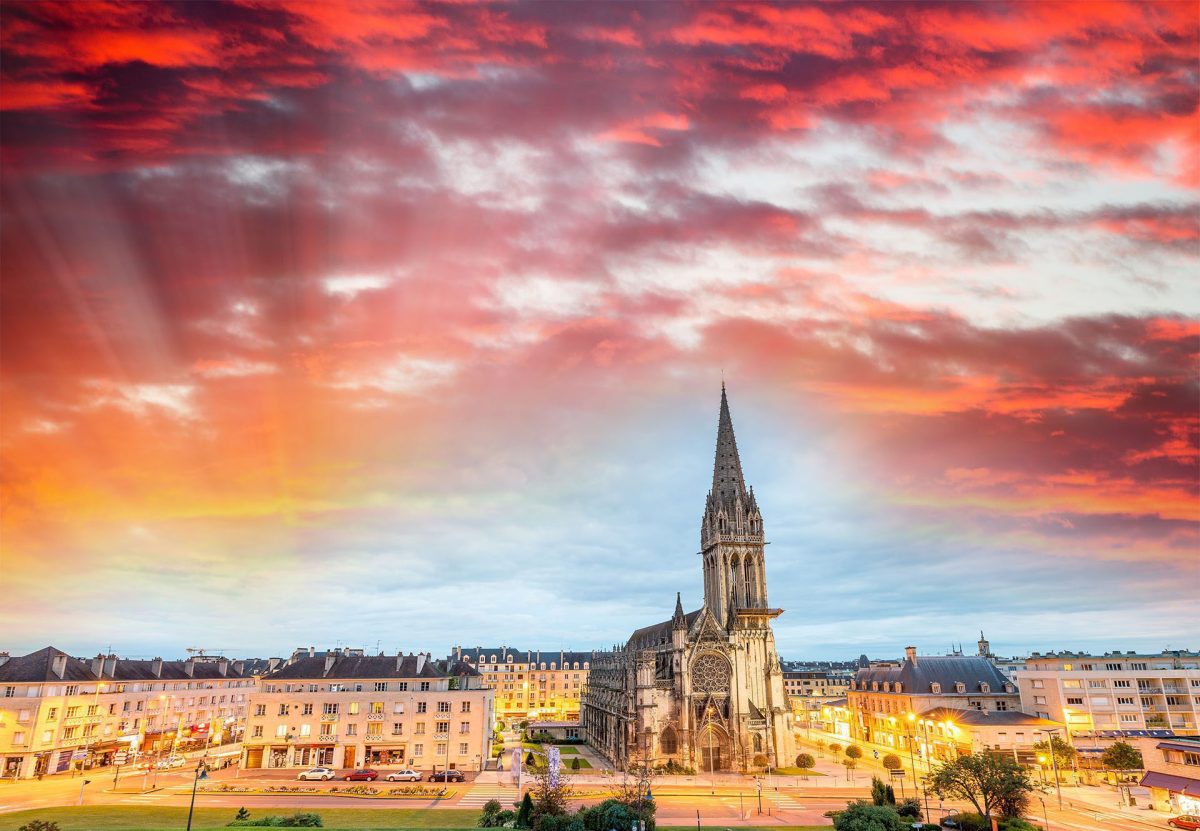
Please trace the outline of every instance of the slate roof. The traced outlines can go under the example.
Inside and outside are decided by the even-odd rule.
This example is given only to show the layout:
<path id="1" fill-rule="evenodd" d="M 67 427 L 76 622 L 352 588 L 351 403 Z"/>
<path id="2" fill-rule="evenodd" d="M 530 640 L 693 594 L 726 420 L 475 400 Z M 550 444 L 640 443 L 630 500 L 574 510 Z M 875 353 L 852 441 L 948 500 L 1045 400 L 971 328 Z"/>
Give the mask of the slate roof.
<path id="1" fill-rule="evenodd" d="M 63 652 L 56 648 L 49 646 L 35 652 L 22 656 L 13 656 L 0 667 L 0 682 L 15 683 L 38 683 L 48 681 L 93 681 L 98 679 L 88 664 Z M 64 674 L 61 678 L 53 671 L 52 664 L 56 656 L 62 656 L 66 658 Z"/>
<path id="2" fill-rule="evenodd" d="M 674 626 L 674 618 L 638 629 L 631 635 L 627 642 L 627 648 L 647 648 L 671 641 L 671 636 Z M 688 630 L 700 615 L 702 610 L 696 610 L 683 616 Z"/>
<path id="3" fill-rule="evenodd" d="M 520 650 L 505 646 L 491 647 L 458 648 L 455 653 L 473 664 L 492 663 L 491 658 L 495 655 L 497 664 L 507 663 L 507 656 L 512 655 L 514 663 L 547 663 L 554 662 L 560 670 L 566 664 L 582 663 L 593 661 L 594 654 L 590 651 L 546 650 Z"/>
<path id="4" fill-rule="evenodd" d="M 1019 711 L 985 711 L 946 707 L 937 707 L 918 714 L 922 717 L 936 721 L 948 720 L 956 724 L 975 726 L 1026 726 L 1038 729 L 1052 729 L 1062 727 L 1061 723 Z"/>
<path id="5" fill-rule="evenodd" d="M 881 689 L 884 682 L 901 682 L 903 694 L 931 694 L 933 682 L 940 684 L 942 694 L 956 694 L 956 683 L 964 682 L 966 693 L 981 693 L 981 684 L 986 683 L 990 686 L 989 695 L 1003 694 L 1017 695 L 1016 691 L 1006 694 L 1005 683 L 1012 684 L 987 658 L 975 656 L 918 656 L 915 663 L 906 658 L 899 666 L 871 667 L 860 669 L 856 675 L 854 689 L 871 691 L 872 682 L 879 682 Z"/>
<path id="6" fill-rule="evenodd" d="M 326 671 L 326 657 L 304 657 L 293 660 L 265 676 L 264 680 L 315 679 L 397 679 L 444 678 L 448 675 L 478 675 L 477 671 L 465 662 L 434 661 L 426 657 L 413 655 L 401 656 L 378 655 L 374 656 L 342 655 L 333 657 L 331 666 Z"/>

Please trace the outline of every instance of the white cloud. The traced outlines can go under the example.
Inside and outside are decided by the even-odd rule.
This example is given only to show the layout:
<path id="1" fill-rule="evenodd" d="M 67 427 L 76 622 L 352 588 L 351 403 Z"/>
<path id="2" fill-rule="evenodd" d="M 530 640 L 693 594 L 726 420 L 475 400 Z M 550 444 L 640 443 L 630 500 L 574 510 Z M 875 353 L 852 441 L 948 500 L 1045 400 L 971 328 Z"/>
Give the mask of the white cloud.
<path id="1" fill-rule="evenodd" d="M 339 374 L 332 384 L 335 388 L 357 390 L 375 390 L 390 394 L 412 394 L 447 380 L 456 372 L 458 365 L 452 361 L 401 356 L 388 363 Z"/>
<path id="2" fill-rule="evenodd" d="M 568 317 L 589 313 L 595 308 L 602 290 L 600 286 L 593 283 L 542 276 L 507 278 L 497 284 L 495 290 L 496 300 L 501 307 L 515 310 L 525 315 Z"/>
<path id="3" fill-rule="evenodd" d="M 274 363 L 237 358 L 230 360 L 199 361 L 193 368 L 194 373 L 206 378 L 224 378 L 243 377 L 273 373 L 278 371 L 278 367 Z"/>
<path id="4" fill-rule="evenodd" d="M 120 384 L 109 381 L 94 381 L 85 382 L 86 386 L 96 391 L 97 395 L 88 403 L 91 408 L 112 406 L 140 416 L 145 416 L 155 411 L 183 420 L 195 420 L 198 416 L 191 401 L 196 388 L 189 384 Z"/>
<path id="5" fill-rule="evenodd" d="M 381 290 L 392 284 L 393 278 L 383 275 L 360 274 L 356 275 L 340 275 L 327 277 L 321 280 L 323 290 L 328 295 L 351 299 L 363 292 Z"/>

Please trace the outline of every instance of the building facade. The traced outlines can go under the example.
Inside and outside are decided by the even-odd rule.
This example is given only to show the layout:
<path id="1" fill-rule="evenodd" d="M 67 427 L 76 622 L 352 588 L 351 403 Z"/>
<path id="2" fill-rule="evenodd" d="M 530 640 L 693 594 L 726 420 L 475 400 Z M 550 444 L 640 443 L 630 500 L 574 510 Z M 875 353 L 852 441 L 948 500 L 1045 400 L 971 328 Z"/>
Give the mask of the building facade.
<path id="1" fill-rule="evenodd" d="M 346 768 L 365 766 L 382 769 L 410 767 L 422 770 L 481 770 L 489 756 L 494 715 L 494 694 L 471 665 L 460 661 L 434 661 L 428 654 L 367 656 L 347 650 L 314 655 L 299 653 L 264 677 L 250 702 L 243 744 L 243 768 L 302 768 L 318 765 Z"/>
<path id="2" fill-rule="evenodd" d="M 1200 737 L 1179 737 L 1165 740 L 1138 738 L 1133 742 L 1142 753 L 1145 771 L 1139 783 L 1150 790 L 1154 809 L 1172 814 L 1184 814 L 1200 816 Z"/>
<path id="3" fill-rule="evenodd" d="M 115 655 L 101 655 L 89 660 L 78 659 L 50 646 L 31 654 L 13 657 L 0 652 L 0 762 L 4 778 L 24 778 L 110 764 L 121 749 L 132 755 L 208 746 L 239 739 L 255 679 L 244 674 L 241 663 L 220 658 L 195 657 L 180 661 L 122 659 Z"/>
<path id="4" fill-rule="evenodd" d="M 685 614 L 679 594 L 671 619 L 635 631 L 625 644 L 594 657 L 582 708 L 582 724 L 590 745 L 616 766 L 673 764 L 704 771 L 743 770 L 790 764 L 795 757 L 790 708 L 770 621 L 783 612 L 768 605 L 763 520 L 753 491 L 745 485 L 725 390 L 722 386 L 712 487 L 705 503 L 700 535 L 704 601 L 698 610 Z"/>
<path id="5" fill-rule="evenodd" d="M 462 661 L 476 668 L 482 676 L 485 685 L 495 692 L 496 719 L 507 726 L 523 720 L 575 721 L 579 719 L 582 694 L 586 687 L 593 653 L 556 650 L 521 651 L 504 646 L 497 648 L 476 647 L 469 649 L 455 646 L 450 657 L 456 661 Z"/>
<path id="6" fill-rule="evenodd" d="M 847 693 L 851 737 L 898 749 L 928 758 L 947 759 L 982 748 L 993 749 L 1030 748 L 1034 742 L 1046 739 L 1035 732 L 1060 727 L 1054 721 L 1020 712 L 1020 697 L 1015 684 L 1003 675 L 986 656 L 918 656 L 915 647 L 907 647 L 903 662 L 880 664 L 859 670 Z"/>
<path id="7" fill-rule="evenodd" d="M 1045 654 L 1033 653 L 1015 674 L 1024 710 L 1067 724 L 1074 742 L 1086 746 L 1103 747 L 1125 734 L 1151 730 L 1159 736 L 1200 734 L 1200 653 L 1177 651 L 1155 654 L 1112 652 L 1101 655 L 1062 652 Z"/>

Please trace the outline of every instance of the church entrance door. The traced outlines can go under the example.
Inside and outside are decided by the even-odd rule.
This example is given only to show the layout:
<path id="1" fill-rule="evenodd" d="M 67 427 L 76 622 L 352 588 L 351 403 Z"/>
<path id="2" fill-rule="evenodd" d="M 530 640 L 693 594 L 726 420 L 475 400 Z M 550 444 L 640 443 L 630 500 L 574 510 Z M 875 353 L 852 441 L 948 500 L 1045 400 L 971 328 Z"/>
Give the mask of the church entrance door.
<path id="1" fill-rule="evenodd" d="M 721 758 L 721 749 L 719 745 L 714 747 L 702 747 L 702 771 L 718 771 L 723 769 Z"/>

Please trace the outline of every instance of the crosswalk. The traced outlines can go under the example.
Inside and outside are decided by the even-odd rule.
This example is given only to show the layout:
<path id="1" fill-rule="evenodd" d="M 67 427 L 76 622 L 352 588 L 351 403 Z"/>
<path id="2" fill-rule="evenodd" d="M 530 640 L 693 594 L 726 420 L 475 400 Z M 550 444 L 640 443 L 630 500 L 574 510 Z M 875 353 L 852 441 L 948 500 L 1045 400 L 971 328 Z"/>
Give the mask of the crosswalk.
<path id="1" fill-rule="evenodd" d="M 120 802 L 126 804 L 153 804 L 171 795 L 166 791 L 156 791 L 152 792 L 139 794 L 130 794 L 121 798 Z"/>
<path id="2" fill-rule="evenodd" d="M 503 809 L 509 809 L 517 798 L 517 788 L 496 783 L 480 783 L 475 785 L 457 802 L 457 807 L 470 808 L 480 808 L 487 802 L 494 799 L 501 803 Z"/>
<path id="3" fill-rule="evenodd" d="M 796 811 L 803 810 L 805 806 L 792 797 L 784 793 L 776 792 L 769 797 L 778 809 L 784 811 Z"/>

